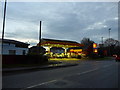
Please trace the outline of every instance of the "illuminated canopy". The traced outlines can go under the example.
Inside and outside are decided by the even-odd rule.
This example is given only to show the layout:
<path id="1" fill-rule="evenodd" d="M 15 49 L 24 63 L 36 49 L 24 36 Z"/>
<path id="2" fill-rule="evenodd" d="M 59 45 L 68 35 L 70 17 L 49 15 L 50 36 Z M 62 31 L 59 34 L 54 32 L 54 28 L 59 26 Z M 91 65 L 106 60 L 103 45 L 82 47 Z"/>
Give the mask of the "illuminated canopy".
<path id="1" fill-rule="evenodd" d="M 84 45 L 79 43 L 78 43 L 74 41 L 61 40 L 49 39 L 44 39 L 44 37 L 41 41 L 41 45 L 40 43 L 36 44 L 38 45 L 50 47 L 61 47 L 65 48 L 76 47 L 82 47 Z"/>

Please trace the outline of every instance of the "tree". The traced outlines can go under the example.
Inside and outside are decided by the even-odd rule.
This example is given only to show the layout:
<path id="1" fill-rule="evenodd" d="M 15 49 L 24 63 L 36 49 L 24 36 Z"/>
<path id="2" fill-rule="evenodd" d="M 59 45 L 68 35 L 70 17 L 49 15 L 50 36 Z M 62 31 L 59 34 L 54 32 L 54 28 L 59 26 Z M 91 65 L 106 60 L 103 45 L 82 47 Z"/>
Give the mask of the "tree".
<path id="1" fill-rule="evenodd" d="M 105 46 L 119 46 L 120 44 L 120 42 L 119 41 L 112 38 L 109 38 L 105 40 L 104 43 Z"/>
<path id="2" fill-rule="evenodd" d="M 80 43 L 84 45 L 83 50 L 85 53 L 86 51 L 86 55 L 89 56 L 93 53 L 93 45 L 94 41 L 93 41 L 88 38 L 84 38 L 80 41 L 82 42 Z"/>
<path id="3" fill-rule="evenodd" d="M 93 41 L 88 38 L 84 38 L 81 40 L 81 44 L 85 45 L 84 46 L 84 47 L 88 47 L 95 42 Z"/>
<path id="4" fill-rule="evenodd" d="M 119 54 L 120 52 L 120 41 L 116 40 L 112 38 L 109 38 L 105 40 L 104 43 L 104 47 L 106 51 L 107 49 L 108 55 L 112 56 L 111 55 L 115 54 Z"/>

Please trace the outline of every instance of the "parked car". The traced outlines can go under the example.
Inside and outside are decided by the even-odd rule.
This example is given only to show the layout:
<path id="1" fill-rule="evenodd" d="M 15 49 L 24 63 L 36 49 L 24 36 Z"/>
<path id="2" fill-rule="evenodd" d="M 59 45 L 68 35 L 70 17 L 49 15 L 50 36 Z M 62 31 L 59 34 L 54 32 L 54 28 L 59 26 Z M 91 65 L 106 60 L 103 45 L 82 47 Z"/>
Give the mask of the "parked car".
<path id="1" fill-rule="evenodd" d="M 120 55 L 117 55 L 115 59 L 116 61 L 120 61 Z"/>

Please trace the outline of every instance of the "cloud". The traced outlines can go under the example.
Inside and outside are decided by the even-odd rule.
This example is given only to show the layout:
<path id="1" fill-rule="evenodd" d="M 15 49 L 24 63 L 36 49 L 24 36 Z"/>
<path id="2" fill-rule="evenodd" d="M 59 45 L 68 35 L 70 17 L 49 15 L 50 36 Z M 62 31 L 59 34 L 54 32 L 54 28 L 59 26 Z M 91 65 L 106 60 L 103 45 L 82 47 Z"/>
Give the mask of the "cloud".
<path id="1" fill-rule="evenodd" d="M 117 7 L 118 9 L 117 2 L 64 2 L 60 3 L 56 2 L 30 2 L 19 2 L 21 3 L 15 2 L 9 2 L 7 7 L 6 26 L 6 38 L 14 38 L 25 41 L 30 40 L 31 44 L 36 43 L 36 45 L 39 37 L 39 21 L 42 21 L 42 37 L 44 38 L 63 39 L 75 41 L 81 42 L 79 41 L 84 37 L 88 37 L 99 43 L 100 42 L 99 39 L 101 37 L 106 37 L 106 36 L 108 33 L 108 28 L 112 28 L 111 32 L 111 36 L 116 39 L 118 38 L 114 35 L 118 33 L 117 31 L 117 29 L 118 14 Z"/>

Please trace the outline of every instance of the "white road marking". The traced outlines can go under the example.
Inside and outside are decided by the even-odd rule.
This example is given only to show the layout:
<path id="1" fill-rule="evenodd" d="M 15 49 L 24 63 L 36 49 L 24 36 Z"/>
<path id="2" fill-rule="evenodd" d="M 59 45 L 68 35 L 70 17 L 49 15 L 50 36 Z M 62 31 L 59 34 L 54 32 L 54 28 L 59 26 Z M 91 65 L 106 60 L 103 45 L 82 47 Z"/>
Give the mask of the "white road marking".
<path id="1" fill-rule="evenodd" d="M 42 85 L 46 84 L 57 81 L 58 80 L 50 80 L 52 81 L 45 82 L 38 84 L 27 87 L 23 89 L 20 90 L 26 90 L 27 89 L 36 87 Z"/>
<path id="2" fill-rule="evenodd" d="M 25 88 L 26 89 L 22 89 L 20 90 L 25 90 L 31 88 L 37 87 L 38 86 L 50 83 L 57 81 L 58 80 L 50 80 L 52 81 L 45 82 L 35 85 L 30 86 Z M 77 73 L 77 75 L 85 74 L 93 71 L 97 70 L 98 68 L 90 70 L 80 73 Z M 74 76 L 72 75 L 67 75 L 70 76 Z M 74 73 L 74 75 L 75 75 L 75 74 Z"/>
<path id="3" fill-rule="evenodd" d="M 100 61 L 94 61 L 97 62 L 102 62 Z"/>
<path id="4" fill-rule="evenodd" d="M 108 65 L 103 66 L 103 68 L 104 68 L 114 65 L 112 64 Z"/>
<path id="5" fill-rule="evenodd" d="M 101 68 L 96 68 L 94 69 L 83 72 L 79 73 L 76 74 L 79 75 L 84 74 L 95 71 Z M 109 64 L 111 65 L 106 65 L 102 67 L 104 68 L 109 67 L 113 65 L 114 64 Z"/>
<path id="6" fill-rule="evenodd" d="M 78 75 L 85 74 L 91 72 L 98 70 L 98 68 L 90 70 L 84 72 L 78 73 L 76 74 Z"/>
<path id="7" fill-rule="evenodd" d="M 50 83 L 57 81 L 58 80 L 50 80 L 52 81 L 45 82 L 38 84 L 27 87 L 23 89 L 20 90 L 26 90 L 27 89 L 36 87 L 42 85 Z M 78 73 L 76 75 L 80 75 L 84 74 L 95 71 L 101 68 L 94 68 L 96 69 L 89 70 L 84 72 Z M 114 65 L 112 64 L 108 65 L 103 66 L 103 68 L 104 68 Z M 71 76 L 75 75 L 75 74 L 71 75 L 67 75 L 67 76 Z"/>

